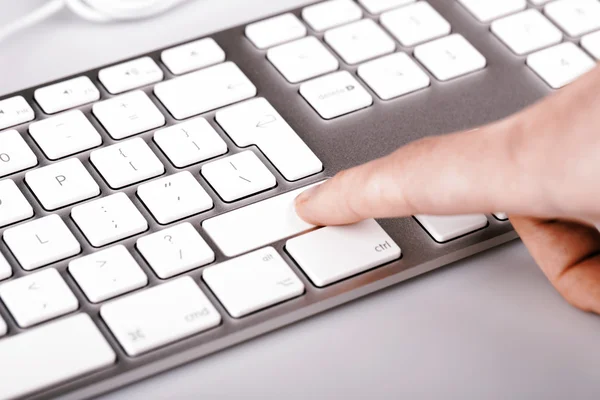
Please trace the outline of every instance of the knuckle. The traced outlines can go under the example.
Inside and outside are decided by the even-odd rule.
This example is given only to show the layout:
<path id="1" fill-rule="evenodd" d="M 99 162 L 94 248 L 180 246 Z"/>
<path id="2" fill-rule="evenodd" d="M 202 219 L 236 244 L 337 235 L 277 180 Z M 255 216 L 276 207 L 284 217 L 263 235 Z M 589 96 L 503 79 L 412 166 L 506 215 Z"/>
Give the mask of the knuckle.
<path id="1" fill-rule="evenodd" d="M 585 285 L 578 281 L 569 271 L 565 271 L 565 273 L 559 275 L 550 281 L 562 297 L 572 306 L 586 312 L 591 312 L 600 310 L 600 304 L 593 304 L 589 299 L 595 296 L 591 293 L 585 293 Z"/>

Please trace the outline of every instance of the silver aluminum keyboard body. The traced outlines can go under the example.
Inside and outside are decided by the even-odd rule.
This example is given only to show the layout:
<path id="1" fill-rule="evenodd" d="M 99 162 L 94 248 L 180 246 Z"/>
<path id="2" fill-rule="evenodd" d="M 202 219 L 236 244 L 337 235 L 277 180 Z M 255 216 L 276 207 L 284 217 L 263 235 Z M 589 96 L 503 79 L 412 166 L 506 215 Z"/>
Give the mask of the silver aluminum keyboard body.
<path id="1" fill-rule="evenodd" d="M 490 32 L 488 23 L 479 22 L 455 0 L 429 0 L 430 4 L 451 23 L 452 32 L 461 34 L 487 58 L 486 69 L 442 83 L 429 74 L 432 83 L 428 88 L 384 102 L 361 81 L 373 98 L 373 106 L 330 120 L 323 120 L 298 92 L 300 85 L 288 83 L 266 58 L 266 50 L 258 50 L 245 36 L 244 25 L 210 35 L 224 49 L 227 60 L 235 63 L 258 89 L 257 97 L 265 97 L 321 160 L 324 166 L 324 171 L 293 182 L 288 182 L 255 146 L 249 147 L 277 178 L 277 187 L 233 202 L 223 202 L 200 175 L 201 163 L 176 169 L 152 139 L 155 129 L 135 136 L 143 138 L 165 167 L 165 175 L 188 170 L 213 197 L 214 208 L 184 220 L 192 224 L 215 252 L 214 266 L 228 259 L 210 239 L 201 227 L 203 221 L 224 213 L 322 180 L 342 170 L 387 154 L 396 148 L 422 137 L 469 129 L 503 118 L 546 96 L 553 90 L 525 64 L 526 56 L 517 56 Z M 488 216 L 488 227 L 443 244 L 436 243 L 414 218 L 382 220 L 380 224 L 402 250 L 403 258 L 320 289 L 313 284 L 284 249 L 286 239 L 271 243 L 306 287 L 303 295 L 238 319 L 231 317 L 202 278 L 202 267 L 183 274 L 193 278 L 222 317 L 221 325 L 138 356 L 129 357 L 98 313 L 102 305 L 89 302 L 67 269 L 68 262 L 96 251 L 71 218 L 72 205 L 52 212 L 45 211 L 24 182 L 25 170 L 3 178 L 13 179 L 34 209 L 35 218 L 58 213 L 83 248 L 79 255 L 53 264 L 79 301 L 78 313 L 89 314 L 116 354 L 117 362 L 111 366 L 32 394 L 29 398 L 78 398 L 91 397 L 170 369 L 369 294 L 517 238 L 510 224 Z M 163 229 L 136 195 L 138 184 L 116 190 L 110 188 L 97 170 L 90 166 L 90 150 L 75 155 L 84 164 L 100 187 L 102 197 L 124 191 L 149 224 L 148 231 L 118 242 L 128 249 L 148 277 L 148 285 L 142 291 L 168 281 L 157 277 L 135 246 L 138 238 Z M 202 114 L 227 144 L 229 156 L 247 150 L 238 147 L 215 121 L 215 110 Z M 37 168 L 52 164 L 31 137 L 26 123 L 15 127 L 40 160 Z M 30 274 L 22 269 L 4 241 L 0 241 L 0 252 L 5 255 L 14 274 L 5 283 Z M 116 143 L 91 113 L 92 103 L 76 108 L 83 112 L 102 136 L 103 147 Z M 4 97 L 23 96 L 33 108 L 38 122 L 48 117 L 33 98 L 37 86 Z M 0 315 L 8 324 L 8 334 L 0 339 L 10 338 L 28 330 L 19 327 L 4 304 L 0 303 Z M 151 83 L 142 89 L 166 118 L 166 127 L 178 123 L 156 97 Z M 87 75 L 100 91 L 101 101 L 113 97 L 98 80 L 99 68 L 72 76 Z M 174 77 L 161 61 L 160 49 L 148 54 L 161 68 L 166 81 Z M 349 66 L 336 54 L 341 69 L 356 75 L 357 66 Z M 404 48 L 396 40 L 396 50 L 412 54 L 413 48 Z M 323 34 L 309 29 L 309 34 L 322 40 Z M 377 21 L 378 17 L 363 10 L 365 17 Z M 38 87 L 43 87 L 70 79 L 66 77 Z M 290 11 L 301 19 L 301 8 Z M 0 236 L 13 225 L 0 229 Z M 565 41 L 579 42 L 567 37 Z"/>

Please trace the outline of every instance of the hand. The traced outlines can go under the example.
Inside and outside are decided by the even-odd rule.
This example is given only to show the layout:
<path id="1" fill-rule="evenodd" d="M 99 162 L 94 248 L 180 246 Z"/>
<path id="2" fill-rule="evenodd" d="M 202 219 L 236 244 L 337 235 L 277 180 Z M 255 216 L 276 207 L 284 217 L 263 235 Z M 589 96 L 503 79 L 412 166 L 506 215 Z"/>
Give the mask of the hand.
<path id="1" fill-rule="evenodd" d="M 444 215 L 474 213 L 508 212 L 513 225 L 534 258 L 556 289 L 572 304 L 584 310 L 600 313 L 600 233 L 593 225 L 600 222 L 600 66 L 571 85 L 516 115 L 477 130 L 423 139 L 410 144 L 381 159 L 341 172 L 325 183 L 300 195 L 296 202 L 297 213 L 304 219 L 318 225 L 348 224 L 367 218 L 400 217 L 422 214 Z"/>

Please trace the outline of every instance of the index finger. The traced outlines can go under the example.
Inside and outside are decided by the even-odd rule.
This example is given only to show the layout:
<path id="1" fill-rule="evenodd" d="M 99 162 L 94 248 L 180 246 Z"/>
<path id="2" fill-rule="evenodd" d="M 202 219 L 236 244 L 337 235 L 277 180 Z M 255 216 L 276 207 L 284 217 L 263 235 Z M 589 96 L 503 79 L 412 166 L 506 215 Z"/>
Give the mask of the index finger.
<path id="1" fill-rule="evenodd" d="M 412 143 L 387 156 L 339 173 L 328 181 L 300 195 L 297 200 L 297 211 L 302 218 L 315 224 L 332 225 L 352 223 L 367 218 L 410 216 L 418 214 L 454 214 L 516 209 L 520 207 L 514 200 L 518 192 L 519 204 L 539 204 L 536 183 L 528 181 L 528 177 L 518 171 L 510 148 L 515 129 L 512 119 L 477 130 L 423 139 Z"/>

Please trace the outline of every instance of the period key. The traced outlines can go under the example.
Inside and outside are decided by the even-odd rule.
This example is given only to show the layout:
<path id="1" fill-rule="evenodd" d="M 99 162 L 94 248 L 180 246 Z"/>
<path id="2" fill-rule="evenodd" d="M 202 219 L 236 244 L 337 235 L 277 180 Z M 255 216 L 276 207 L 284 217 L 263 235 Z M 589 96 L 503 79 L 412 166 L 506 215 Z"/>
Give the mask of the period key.
<path id="1" fill-rule="evenodd" d="M 323 287 L 397 259 L 401 257 L 401 249 L 374 219 L 370 219 L 352 225 L 344 226 L 333 226 L 325 227 L 291 239 L 287 241 L 286 248 L 288 252 L 317 287 Z"/>

